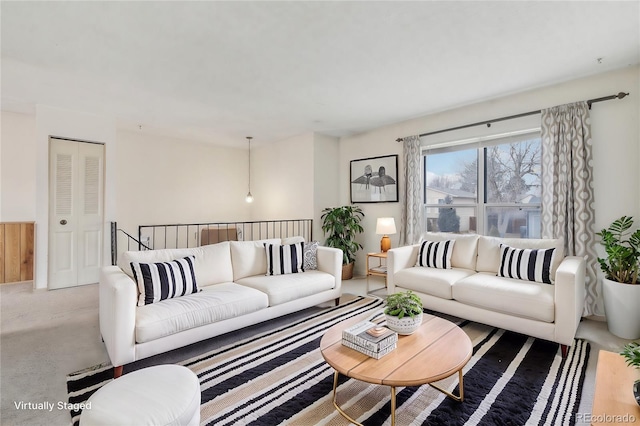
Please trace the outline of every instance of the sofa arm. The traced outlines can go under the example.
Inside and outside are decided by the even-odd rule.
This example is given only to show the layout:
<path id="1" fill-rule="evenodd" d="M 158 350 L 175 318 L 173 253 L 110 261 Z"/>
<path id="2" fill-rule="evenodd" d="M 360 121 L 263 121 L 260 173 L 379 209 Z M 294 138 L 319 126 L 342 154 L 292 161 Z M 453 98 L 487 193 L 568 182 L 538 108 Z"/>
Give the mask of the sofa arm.
<path id="1" fill-rule="evenodd" d="M 335 289 L 341 289 L 342 273 L 342 261 L 343 257 L 342 250 L 335 248 L 323 246 L 318 246 L 317 253 L 317 258 L 318 270 L 329 273 L 335 277 Z"/>
<path id="2" fill-rule="evenodd" d="M 555 294 L 555 326 L 556 341 L 562 344 L 571 346 L 575 337 L 575 333 L 581 319 L 583 311 L 585 292 L 585 279 L 586 267 L 585 258 L 573 256 L 567 256 L 561 263 L 556 271 L 554 288 Z"/>
<path id="3" fill-rule="evenodd" d="M 387 252 L 387 285 L 389 294 L 394 293 L 395 289 L 394 274 L 400 270 L 412 267 L 416 264 L 419 247 L 419 245 L 413 245 L 409 246 L 405 246 L 391 249 Z"/>
<path id="4" fill-rule="evenodd" d="M 137 284 L 117 266 L 108 266 L 101 269 L 99 288 L 99 311 L 100 331 L 106 347 L 112 365 L 119 366 L 135 361 L 135 324 L 137 293 Z"/>

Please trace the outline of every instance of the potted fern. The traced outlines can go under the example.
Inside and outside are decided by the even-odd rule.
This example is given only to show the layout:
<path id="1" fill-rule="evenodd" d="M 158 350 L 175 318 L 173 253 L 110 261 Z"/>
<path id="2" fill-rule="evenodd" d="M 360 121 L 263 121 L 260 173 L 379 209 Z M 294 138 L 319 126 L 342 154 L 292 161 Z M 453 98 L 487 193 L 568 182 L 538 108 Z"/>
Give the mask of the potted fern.
<path id="1" fill-rule="evenodd" d="M 355 241 L 356 235 L 364 231 L 361 222 L 364 217 L 364 214 L 359 206 L 343 206 L 323 209 L 321 217 L 322 223 L 322 231 L 328 236 L 325 243 L 327 246 L 341 249 L 343 253 L 343 258 L 342 279 L 346 280 L 353 278 L 353 269 L 357 251 L 363 248 L 361 244 Z"/>
<path id="2" fill-rule="evenodd" d="M 640 230 L 632 231 L 633 217 L 623 216 L 616 220 L 607 228 L 597 233 L 608 257 L 597 259 L 605 276 L 603 283 L 603 293 L 605 310 L 609 331 L 622 338 L 633 340 L 640 338 L 640 290 L 640 284 L 638 284 L 638 274 L 640 270 Z"/>
<path id="3" fill-rule="evenodd" d="M 401 335 L 409 335 L 416 331 L 422 323 L 423 309 L 423 305 L 421 300 L 416 294 L 410 291 L 400 292 L 389 295 L 386 300 L 386 306 L 384 313 L 386 317 L 387 327 Z"/>
<path id="4" fill-rule="evenodd" d="M 623 347 L 621 354 L 625 359 L 628 366 L 633 367 L 640 370 L 640 343 L 636 342 L 632 342 Z M 640 405 L 640 379 L 635 380 L 633 387 L 633 391 L 636 402 Z"/>

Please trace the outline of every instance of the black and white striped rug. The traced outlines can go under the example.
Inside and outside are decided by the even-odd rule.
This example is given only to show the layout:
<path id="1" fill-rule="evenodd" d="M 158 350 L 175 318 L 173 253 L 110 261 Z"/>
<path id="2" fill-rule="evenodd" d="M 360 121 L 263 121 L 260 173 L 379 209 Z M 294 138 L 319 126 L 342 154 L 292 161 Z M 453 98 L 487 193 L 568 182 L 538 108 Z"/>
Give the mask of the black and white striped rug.
<path id="1" fill-rule="evenodd" d="M 383 300 L 362 297 L 334 308 L 330 308 L 288 325 L 218 349 L 180 363 L 192 369 L 200 379 L 202 392 L 201 421 L 202 425 L 345 425 L 349 423 L 338 414 L 332 404 L 333 370 L 324 362 L 319 349 L 319 341 L 327 328 L 359 313 L 382 310 Z M 575 414 L 579 404 L 589 353 L 589 343 L 577 339 L 564 360 L 560 355 L 557 344 L 471 322 L 465 321 L 458 324 L 471 337 L 475 353 L 464 369 L 465 400 L 462 404 L 451 400 L 429 386 L 397 388 L 397 424 L 460 425 L 542 425 L 575 425 Z M 338 392 L 338 403 L 353 417 L 367 426 L 390 424 L 390 392 L 388 387 L 367 384 L 341 376 Z M 97 366 L 67 377 L 70 404 L 82 402 L 112 377 L 112 366 Z M 457 375 L 438 383 L 445 388 L 453 391 L 457 385 Z M 78 422 L 80 412 L 72 412 L 74 423 Z"/>

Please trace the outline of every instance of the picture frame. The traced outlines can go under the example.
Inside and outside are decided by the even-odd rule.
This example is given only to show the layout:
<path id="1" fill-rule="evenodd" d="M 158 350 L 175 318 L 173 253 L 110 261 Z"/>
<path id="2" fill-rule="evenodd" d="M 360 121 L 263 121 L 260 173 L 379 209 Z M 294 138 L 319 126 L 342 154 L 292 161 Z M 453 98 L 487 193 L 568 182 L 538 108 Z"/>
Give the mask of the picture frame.
<path id="1" fill-rule="evenodd" d="M 350 163 L 350 189 L 351 203 L 367 203 L 398 202 L 398 154 L 351 160 Z"/>

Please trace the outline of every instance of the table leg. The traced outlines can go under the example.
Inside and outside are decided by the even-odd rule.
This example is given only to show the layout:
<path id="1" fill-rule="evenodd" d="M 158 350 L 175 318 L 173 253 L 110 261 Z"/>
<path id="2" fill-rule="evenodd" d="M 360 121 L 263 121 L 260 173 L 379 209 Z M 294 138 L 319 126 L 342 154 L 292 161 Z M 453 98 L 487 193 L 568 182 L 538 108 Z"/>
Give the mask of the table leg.
<path id="1" fill-rule="evenodd" d="M 333 397 L 333 404 L 336 409 L 339 413 L 341 415 L 346 419 L 352 423 L 358 426 L 363 426 L 362 424 L 353 419 L 340 408 L 336 401 L 337 389 L 338 380 L 339 374 L 337 370 L 336 370 L 334 374 Z"/>
<path id="2" fill-rule="evenodd" d="M 459 402 L 463 402 L 464 400 L 464 389 L 463 376 L 462 369 L 460 369 L 459 372 L 459 397 L 454 394 L 438 386 L 431 383 L 429 383 L 430 386 L 441 392 L 454 400 Z"/>
<path id="3" fill-rule="evenodd" d="M 369 270 L 369 257 L 367 254 L 366 259 L 366 295 L 370 294 L 369 293 L 369 275 L 370 277 Z"/>
<path id="4" fill-rule="evenodd" d="M 395 426 L 395 422 L 396 400 L 396 390 L 394 386 L 391 386 L 391 426 Z"/>

